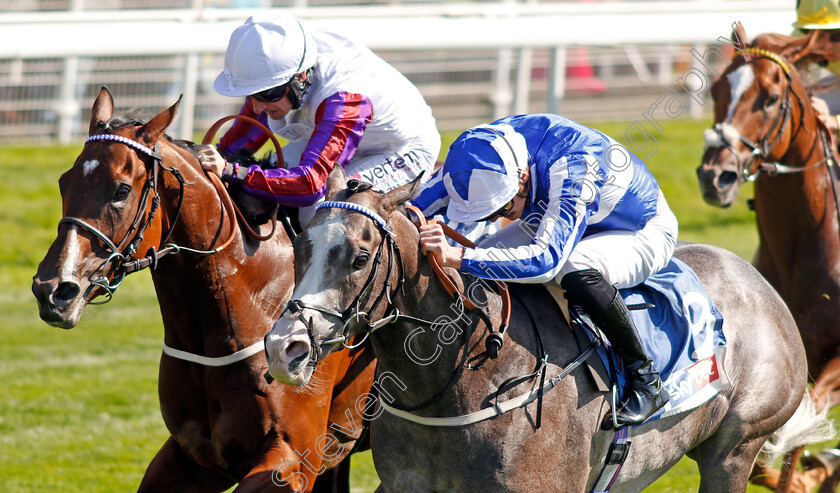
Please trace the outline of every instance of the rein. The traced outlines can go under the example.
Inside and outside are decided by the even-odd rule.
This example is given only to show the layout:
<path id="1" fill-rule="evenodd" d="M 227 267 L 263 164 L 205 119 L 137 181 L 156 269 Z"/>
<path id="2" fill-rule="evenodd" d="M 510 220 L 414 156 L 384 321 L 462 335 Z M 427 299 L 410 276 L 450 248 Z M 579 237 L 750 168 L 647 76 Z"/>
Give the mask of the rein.
<path id="1" fill-rule="evenodd" d="M 103 301 L 93 302 L 95 290 L 89 295 L 88 304 L 103 304 L 109 302 L 126 275 L 149 267 L 155 269 L 160 258 L 171 253 L 178 253 L 182 251 L 199 255 L 209 255 L 219 252 L 231 243 L 236 233 L 236 228 L 232 226 L 230 237 L 220 246 L 212 250 L 198 250 L 171 243 L 167 243 L 179 218 L 185 195 L 185 185 L 195 183 L 186 181 L 178 168 L 163 166 L 159 143 L 152 149 L 136 141 L 115 134 L 95 134 L 86 139 L 85 144 L 96 141 L 120 143 L 150 157 L 153 162 L 142 191 L 139 205 L 134 220 L 118 245 L 99 229 L 77 217 L 67 216 L 60 219 L 58 225 L 68 224 L 80 227 L 95 236 L 106 247 L 110 254 L 100 270 L 104 275 L 90 278 L 91 284 L 104 290 L 107 298 Z M 134 257 L 148 227 L 152 222 L 160 205 L 160 197 L 157 191 L 158 180 L 161 169 L 172 174 L 179 182 L 179 199 L 172 225 L 167 233 L 162 237 L 160 250 L 151 247 L 148 255 L 138 259 Z M 229 216 L 233 217 L 231 200 L 227 193 L 223 193 L 224 186 L 216 176 L 210 173 L 210 180 L 219 193 L 220 199 Z M 112 264 L 112 278 L 108 278 L 108 266 Z M 143 217 L 148 208 L 148 213 Z"/>
<path id="2" fill-rule="evenodd" d="M 465 296 L 457 290 L 452 279 L 447 277 L 431 253 L 427 256 L 442 283 L 453 296 L 461 311 L 459 321 L 467 310 L 477 312 L 484 321 L 490 332 L 486 341 L 488 357 L 477 366 L 466 365 L 470 352 L 469 343 L 472 333 L 472 321 L 467 326 L 465 347 L 461 359 L 444 387 L 424 402 L 409 406 L 381 404 L 386 411 L 407 420 L 431 426 L 460 426 L 486 420 L 527 404 L 537 399 L 539 403 L 535 427 L 539 428 L 543 394 L 551 389 L 591 355 L 597 344 L 593 343 L 559 373 L 545 383 L 545 374 L 548 358 L 544 351 L 538 329 L 535 325 L 541 355 L 533 372 L 524 376 L 507 379 L 498 389 L 494 406 L 462 416 L 441 418 L 419 416 L 409 411 L 425 408 L 440 399 L 446 390 L 450 388 L 462 373 L 465 367 L 474 370 L 481 368 L 488 358 L 496 358 L 503 342 L 502 335 L 508 325 L 511 313 L 509 292 L 503 282 L 497 280 L 503 300 L 502 323 L 498 333 L 494 331 L 490 317 Z M 400 271 L 396 289 L 401 290 L 404 283 L 404 269 L 399 248 L 395 241 L 396 237 L 390 224 L 374 211 L 362 205 L 346 202 L 328 201 L 319 205 L 315 211 L 325 208 L 339 208 L 362 214 L 372 220 L 383 234 L 367 280 L 353 302 L 343 311 L 309 304 L 299 300 L 291 300 L 285 309 L 292 315 L 298 317 L 311 333 L 313 319 L 306 320 L 303 310 L 308 309 L 339 318 L 343 322 L 341 333 L 336 337 L 323 341 L 322 344 L 342 344 L 348 348 L 354 348 L 364 343 L 373 330 L 400 320 L 426 326 L 434 326 L 436 322 L 402 314 L 392 303 L 390 296 L 390 282 L 395 262 L 399 264 Z M 388 269 L 383 289 L 366 313 L 360 309 L 361 300 L 372 285 L 381 262 L 382 250 L 387 247 L 389 251 Z M 498 398 L 504 387 L 511 383 L 530 379 L 542 375 L 538 387 L 518 397 L 499 402 Z M 347 346 L 348 332 L 351 322 L 359 322 L 365 325 L 365 337 L 353 346 Z M 391 313 L 375 322 L 371 322 L 370 315 L 382 299 L 386 299 Z M 468 246 L 474 244 L 450 228 L 444 227 L 449 236 Z M 409 205 L 405 208 L 415 214 L 421 224 L 425 224 L 425 218 L 417 208 Z M 497 335 L 491 342 L 490 335 Z"/>
<path id="3" fill-rule="evenodd" d="M 238 119 L 243 120 L 257 127 L 265 133 L 271 140 L 275 148 L 275 155 L 277 158 L 278 167 L 284 168 L 284 160 L 281 145 L 272 131 L 256 119 L 243 115 L 237 114 L 224 117 L 216 121 L 208 130 L 202 140 L 202 144 L 206 145 L 211 143 L 216 134 L 223 124 L 233 119 Z M 269 216 L 272 224 L 271 230 L 265 235 L 261 235 L 254 231 L 236 203 L 234 201 L 233 206 L 238 219 L 243 228 L 249 236 L 258 241 L 266 241 L 272 237 L 276 230 L 277 218 L 277 213 L 280 207 L 280 203 L 276 204 Z"/>
<path id="4" fill-rule="evenodd" d="M 503 345 L 505 332 L 509 324 L 511 309 L 510 295 L 504 282 L 496 280 L 502 302 L 501 323 L 497 333 L 490 322 L 486 324 L 490 332 L 487 336 L 486 343 L 487 352 L 490 358 L 496 358 Z M 478 308 L 468 297 L 459 292 L 453 281 L 441 268 L 434 254 L 428 252 L 427 258 L 438 278 L 449 294 L 457 299 L 469 310 L 474 310 Z M 469 248 L 477 247 L 474 243 L 447 225 L 433 219 L 427 224 L 438 224 L 443 230 L 446 236 Z M 414 214 L 418 219 L 419 225 L 424 226 L 427 222 L 422 212 L 415 206 L 406 204 L 406 209 Z"/>

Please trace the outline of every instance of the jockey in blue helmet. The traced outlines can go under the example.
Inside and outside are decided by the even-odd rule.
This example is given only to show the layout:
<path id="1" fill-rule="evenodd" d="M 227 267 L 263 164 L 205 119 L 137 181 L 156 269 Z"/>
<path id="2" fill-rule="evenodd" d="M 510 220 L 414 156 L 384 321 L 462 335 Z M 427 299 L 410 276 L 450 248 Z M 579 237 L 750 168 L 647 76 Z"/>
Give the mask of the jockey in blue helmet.
<path id="1" fill-rule="evenodd" d="M 513 116 L 467 130 L 451 145 L 444 165 L 423 187 L 412 201 L 428 217 L 444 213 L 449 220 L 464 223 L 496 220 L 503 217 L 514 222 L 480 241 L 476 249 L 451 247 L 438 224 L 421 227 L 422 252 L 433 252 L 442 264 L 482 278 L 518 282 L 558 283 L 571 301 L 581 306 L 602 328 L 630 371 L 630 384 L 615 416 L 620 426 L 642 423 L 669 400 L 662 390 L 660 377 L 644 349 L 618 289 L 638 285 L 669 262 L 675 248 L 678 224 L 653 176 L 640 159 L 604 134 L 557 115 L 539 114 Z"/>

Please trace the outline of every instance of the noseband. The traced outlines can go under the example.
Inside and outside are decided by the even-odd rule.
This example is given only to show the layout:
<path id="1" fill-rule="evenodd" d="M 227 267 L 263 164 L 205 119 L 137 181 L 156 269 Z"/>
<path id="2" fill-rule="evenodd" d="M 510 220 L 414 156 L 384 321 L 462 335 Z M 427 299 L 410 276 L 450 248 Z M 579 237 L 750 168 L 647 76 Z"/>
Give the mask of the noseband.
<path id="1" fill-rule="evenodd" d="M 103 301 L 94 302 L 92 293 L 87 304 L 103 304 L 108 302 L 127 274 L 149 267 L 155 270 L 158 259 L 167 254 L 183 251 L 201 255 L 216 253 L 229 244 L 235 235 L 235 228 L 232 229 L 230 238 L 221 246 L 213 250 L 197 250 L 167 243 L 177 222 L 184 201 L 185 185 L 195 183 L 186 181 L 178 168 L 163 166 L 159 144 L 155 143 L 154 149 L 122 136 L 111 134 L 95 134 L 86 139 L 85 144 L 94 141 L 104 141 L 120 143 L 152 158 L 152 166 L 142 190 L 138 208 L 132 223 L 118 245 L 98 228 L 77 217 L 67 216 L 60 219 L 58 225 L 69 224 L 77 226 L 91 233 L 105 246 L 109 253 L 108 259 L 90 278 L 91 285 L 104 289 L 107 298 Z M 157 189 L 159 169 L 170 172 L 178 181 L 180 186 L 179 201 L 171 227 L 160 243 L 162 247 L 158 251 L 152 246 L 148 255 L 139 259 L 133 259 L 148 227 L 152 222 L 160 205 L 160 199 Z M 113 264 L 113 277 L 109 278 L 108 267 Z M 148 214 L 143 215 L 148 208 Z M 227 203 L 223 201 L 228 209 Z"/>

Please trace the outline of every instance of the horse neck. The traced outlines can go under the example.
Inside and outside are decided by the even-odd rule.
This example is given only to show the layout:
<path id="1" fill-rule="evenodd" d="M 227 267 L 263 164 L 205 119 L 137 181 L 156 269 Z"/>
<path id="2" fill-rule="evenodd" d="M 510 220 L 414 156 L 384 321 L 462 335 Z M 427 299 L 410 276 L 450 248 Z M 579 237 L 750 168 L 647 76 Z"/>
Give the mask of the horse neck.
<path id="1" fill-rule="evenodd" d="M 801 95 L 806 110 L 800 126 L 799 105 L 794 103 L 797 110 L 791 113 L 792 135 L 788 149 L 780 161 L 784 165 L 802 168 L 813 167 L 801 172 L 772 176 L 762 173 L 755 183 L 755 207 L 762 249 L 770 256 L 784 262 L 803 256 L 821 255 L 828 245 L 836 244 L 837 211 L 830 183 L 827 179 L 827 168 L 821 164 L 827 157 L 816 115 L 809 103 L 808 95 Z"/>
<path id="2" fill-rule="evenodd" d="M 209 255 L 199 255 L 183 252 L 162 257 L 152 276 L 158 296 L 168 344 L 183 350 L 204 354 L 226 354 L 233 340 L 238 340 L 240 344 L 249 344 L 261 338 L 281 311 L 280 303 L 287 299 L 293 285 L 291 244 L 281 227 L 270 240 L 259 243 L 237 232 L 232 242 L 219 252 Z M 180 183 L 171 173 L 162 171 L 161 204 L 163 236 L 172 227 L 169 243 L 200 250 L 214 249 L 227 241 L 231 234 L 231 224 L 238 228 L 236 221 L 221 205 L 219 193 L 186 149 L 174 148 L 177 158 L 163 165 L 178 167 L 188 184 L 184 185 L 183 203 L 179 216 L 175 217 L 180 195 Z"/>
<path id="3" fill-rule="evenodd" d="M 377 358 L 378 380 L 394 379 L 397 387 L 386 386 L 386 390 L 402 405 L 410 406 L 425 402 L 446 388 L 438 400 L 422 410 L 423 413 L 452 413 L 452 407 L 475 406 L 477 402 L 471 393 L 487 394 L 477 380 L 486 380 L 486 369 L 475 372 L 464 369 L 453 385 L 447 389 L 448 383 L 461 364 L 467 335 L 471 335 L 468 348 L 475 348 L 470 356 L 479 355 L 484 349 L 482 340 L 486 330 L 483 326 L 475 331 L 469 328 L 470 322 L 474 327 L 477 315 L 466 312 L 444 288 L 418 247 L 418 235 L 408 235 L 398 232 L 406 280 L 404 295 L 396 291 L 393 303 L 400 313 L 435 323 L 434 328 L 409 322 L 391 324 L 373 332 L 371 338 Z M 454 274 L 456 285 L 464 285 L 461 276 Z M 498 316 L 493 316 L 494 327 L 498 327 Z M 493 293 L 494 303 L 499 299 Z M 502 363 L 505 358 L 501 358 L 497 362 Z"/>

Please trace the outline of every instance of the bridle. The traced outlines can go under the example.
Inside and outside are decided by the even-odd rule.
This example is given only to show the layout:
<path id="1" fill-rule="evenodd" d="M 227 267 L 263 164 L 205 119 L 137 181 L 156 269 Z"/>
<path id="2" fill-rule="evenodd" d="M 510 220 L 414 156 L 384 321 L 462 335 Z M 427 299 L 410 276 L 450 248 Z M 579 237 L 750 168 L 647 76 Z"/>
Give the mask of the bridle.
<path id="1" fill-rule="evenodd" d="M 67 216 L 60 219 L 58 225 L 68 224 L 80 227 L 96 237 L 109 252 L 108 258 L 98 270 L 90 276 L 91 285 L 104 289 L 106 300 L 93 302 L 95 295 L 95 288 L 89 296 L 87 304 L 103 304 L 108 302 L 127 274 L 147 268 L 156 269 L 158 260 L 167 254 L 185 252 L 200 255 L 210 255 L 218 252 L 230 244 L 236 233 L 236 227 L 232 225 L 230 237 L 220 246 L 212 250 L 199 250 L 181 246 L 168 242 L 178 220 L 184 200 L 186 184 L 194 184 L 185 179 L 178 168 L 163 166 L 159 143 L 152 149 L 138 142 L 122 136 L 107 133 L 93 135 L 86 139 L 85 145 L 90 142 L 101 141 L 123 144 L 152 159 L 151 166 L 141 193 L 138 209 L 132 222 L 122 239 L 118 244 L 96 227 L 77 217 Z M 172 174 L 179 181 L 179 199 L 175 214 L 168 232 L 162 236 L 159 249 L 151 247 L 147 255 L 140 258 L 134 257 L 147 229 L 151 225 L 160 206 L 160 199 L 157 188 L 160 169 Z M 208 173 L 215 187 L 220 190 L 220 198 L 230 218 L 234 218 L 233 205 L 222 184 L 214 174 Z"/>
<path id="2" fill-rule="evenodd" d="M 395 291 L 402 290 L 404 285 L 404 267 L 394 231 L 390 224 L 377 213 L 369 208 L 359 204 L 339 201 L 327 201 L 317 206 L 316 211 L 325 208 L 340 208 L 364 215 L 375 223 L 382 236 L 367 279 L 360 291 L 346 309 L 340 310 L 306 303 L 299 299 L 290 301 L 281 316 L 287 312 L 298 319 L 306 326 L 311 338 L 312 328 L 312 319 L 307 320 L 304 314 L 305 309 L 313 310 L 339 319 L 342 324 L 340 332 L 337 336 L 323 341 L 320 345 L 342 344 L 345 348 L 352 349 L 361 346 L 372 332 L 380 327 L 400 321 L 408 322 L 428 327 L 439 325 L 439 321 L 432 321 L 404 314 L 394 307 L 391 298 L 391 278 L 394 271 L 399 270 Z M 472 303 L 467 297 L 460 293 L 455 296 L 455 304 L 460 312 L 456 320 L 468 320 L 465 312 L 475 313 L 483 320 L 489 331 L 486 341 L 487 349 L 475 358 L 481 358 L 478 365 L 467 365 L 470 351 L 469 344 L 472 332 L 472 322 L 468 323 L 465 335 L 466 345 L 460 360 L 445 386 L 424 402 L 410 406 L 391 404 L 392 408 L 408 411 L 424 408 L 436 401 L 455 383 L 465 367 L 471 370 L 480 369 L 488 359 L 496 358 L 501 347 L 503 334 L 510 318 L 510 302 L 506 287 L 502 284 L 503 297 L 502 324 L 498 332 L 494 331 L 492 321 L 486 312 Z M 372 297 L 372 287 L 382 260 L 382 252 L 388 248 L 388 269 L 382 289 L 366 312 L 362 308 L 363 300 Z M 362 324 L 364 331 L 363 340 L 348 346 L 349 332 L 354 323 Z M 383 298 L 387 300 L 386 315 L 373 322 L 370 318 Z M 547 354 L 537 362 L 537 370 L 522 379 L 545 373 Z M 451 283 L 439 267 L 435 269 L 448 292 L 452 293 L 444 277 Z M 413 209 L 420 219 L 425 219 L 414 206 L 406 206 L 409 210 Z M 267 352 L 266 361 L 271 360 Z M 317 356 L 313 360 L 317 364 Z"/>
<path id="3" fill-rule="evenodd" d="M 345 348 L 355 349 L 365 342 L 371 332 L 382 326 L 395 322 L 399 318 L 411 318 L 400 313 L 391 301 L 391 278 L 397 267 L 399 271 L 395 289 L 402 290 L 404 283 L 404 270 L 400 250 L 395 240 L 396 236 L 391 226 L 374 211 L 364 206 L 348 202 L 326 201 L 317 206 L 316 211 L 325 208 L 340 208 L 359 213 L 373 220 L 380 232 L 382 238 L 373 259 L 368 277 L 358 294 L 345 310 L 338 310 L 306 303 L 299 299 L 290 301 L 281 316 L 288 311 L 291 315 L 297 316 L 309 330 L 313 321 L 304 319 L 303 309 L 308 309 L 339 318 L 342 324 L 341 333 L 334 337 L 321 342 L 326 345 L 341 343 Z M 365 312 L 362 306 L 364 300 L 372 296 L 373 283 L 377 276 L 379 267 L 382 261 L 383 251 L 388 248 L 388 261 L 386 278 L 381 290 L 370 307 Z M 364 337 L 357 343 L 348 346 L 349 330 L 355 324 L 361 324 L 365 330 Z M 384 299 L 386 303 L 386 312 L 391 311 L 388 315 L 376 321 L 371 321 L 371 315 Z"/>
<path id="4" fill-rule="evenodd" d="M 749 163 L 741 164 L 739 156 L 732 144 L 726 138 L 724 127 L 728 122 L 715 124 L 712 130 L 737 161 L 738 168 L 743 179 L 747 181 L 755 181 L 758 175 L 763 172 L 770 176 L 803 172 L 827 163 L 830 167 L 833 163 L 830 140 L 826 134 L 826 130 L 818 121 L 818 129 L 826 157 L 818 162 L 804 167 L 787 166 L 777 162 L 766 162 L 771 149 L 781 140 L 790 119 L 792 106 L 791 101 L 791 94 L 795 96 L 800 108 L 799 125 L 798 129 L 804 129 L 805 106 L 800 95 L 792 91 L 792 68 L 782 56 L 768 50 L 750 47 L 743 51 L 757 58 L 766 58 L 776 63 L 783 71 L 787 80 L 782 97 L 780 110 L 763 139 L 757 143 L 745 137 L 738 131 L 738 138 L 743 144 L 752 149 Z M 751 62 L 742 51 L 737 51 L 733 58 L 744 56 L 747 64 Z"/>
<path id="5" fill-rule="evenodd" d="M 815 163 L 802 167 L 794 167 L 776 163 L 764 162 L 768 155 L 770 149 L 781 137 L 784 133 L 785 127 L 789 119 L 791 107 L 791 92 L 795 96 L 800 107 L 799 129 L 804 129 L 805 106 L 800 95 L 791 91 L 792 81 L 791 68 L 781 56 L 768 50 L 756 48 L 747 48 L 745 52 L 757 57 L 769 59 L 779 65 L 785 74 L 787 81 L 782 99 L 782 108 L 761 143 L 755 143 L 739 134 L 740 140 L 751 149 L 752 163 L 748 166 L 742 166 L 739 161 L 738 165 L 744 179 L 753 182 L 762 171 L 769 175 L 800 173 L 821 166 L 825 164 L 829 182 L 831 183 L 838 223 L 840 223 L 840 195 L 837 190 L 836 177 L 837 172 L 832 143 L 825 125 L 817 117 L 817 129 L 825 158 Z M 714 129 L 718 134 L 720 141 L 724 143 L 734 157 L 740 159 L 731 144 L 727 141 L 721 124 L 716 124 Z M 776 126 L 780 127 L 771 140 L 770 136 Z M 740 50 L 732 57 L 745 56 Z M 745 63 L 751 63 L 748 58 Z"/>
<path id="6" fill-rule="evenodd" d="M 739 161 L 738 165 L 743 179 L 750 181 L 754 181 L 758 174 L 763 171 L 769 174 L 799 172 L 804 168 L 794 168 L 785 166 L 778 163 L 769 163 L 765 162 L 771 150 L 782 138 L 789 122 L 792 108 L 791 100 L 792 70 L 788 63 L 779 55 L 768 50 L 750 47 L 736 53 L 732 59 L 742 56 L 745 58 L 745 65 L 751 63 L 752 59 L 747 58 L 747 54 L 752 55 L 756 58 L 764 58 L 775 62 L 782 70 L 787 80 L 781 100 L 781 107 L 761 142 L 754 142 L 739 133 L 739 138 L 743 144 L 752 149 L 748 163 L 740 163 L 740 159 L 734 150 L 731 143 L 726 140 L 721 124 L 716 124 L 714 128 L 723 143 Z M 793 92 L 800 107 L 800 114 L 799 129 L 804 128 L 804 103 L 799 95 Z"/>

